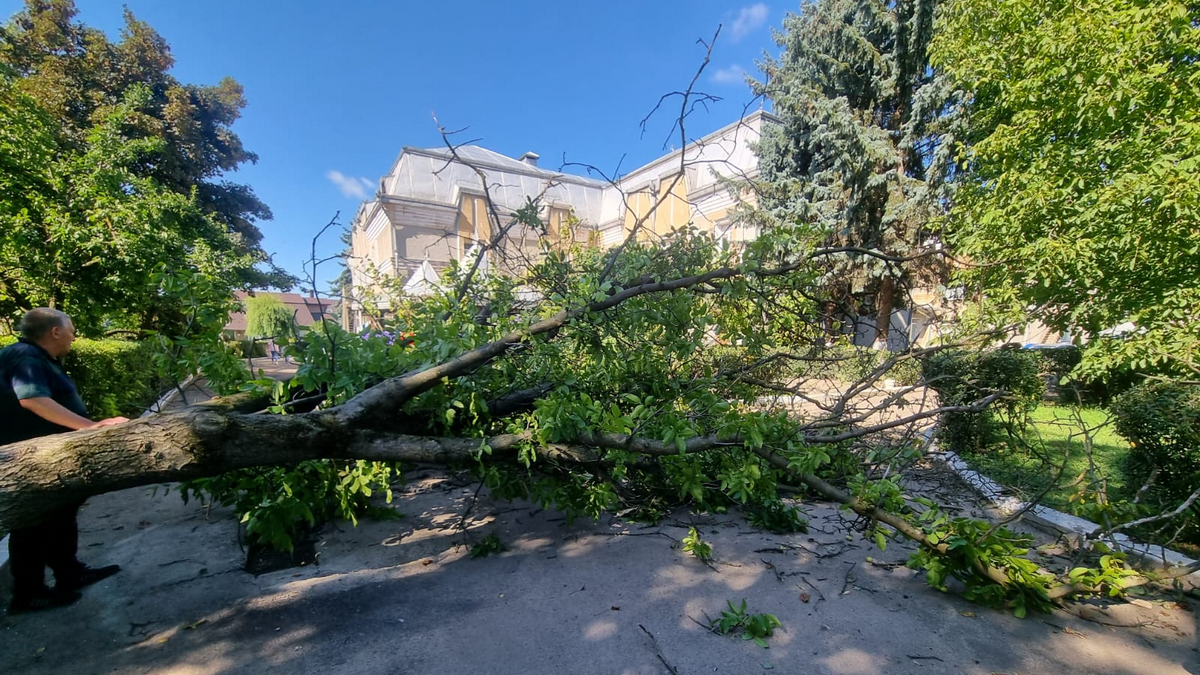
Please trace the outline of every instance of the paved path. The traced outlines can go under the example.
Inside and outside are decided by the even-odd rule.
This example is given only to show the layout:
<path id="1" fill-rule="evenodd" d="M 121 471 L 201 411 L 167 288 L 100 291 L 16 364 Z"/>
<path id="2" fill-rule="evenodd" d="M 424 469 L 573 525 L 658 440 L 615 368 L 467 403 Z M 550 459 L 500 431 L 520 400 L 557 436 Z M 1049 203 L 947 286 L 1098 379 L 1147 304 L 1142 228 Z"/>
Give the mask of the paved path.
<path id="1" fill-rule="evenodd" d="M 215 395 L 206 378 L 194 378 L 182 388 L 164 407 L 162 412 L 175 412 L 193 404 L 208 400 Z M 249 364 L 255 374 L 280 380 L 288 380 L 296 373 L 298 366 L 294 363 L 286 364 L 282 361 L 272 364 L 269 358 L 257 358 L 251 360 Z"/>

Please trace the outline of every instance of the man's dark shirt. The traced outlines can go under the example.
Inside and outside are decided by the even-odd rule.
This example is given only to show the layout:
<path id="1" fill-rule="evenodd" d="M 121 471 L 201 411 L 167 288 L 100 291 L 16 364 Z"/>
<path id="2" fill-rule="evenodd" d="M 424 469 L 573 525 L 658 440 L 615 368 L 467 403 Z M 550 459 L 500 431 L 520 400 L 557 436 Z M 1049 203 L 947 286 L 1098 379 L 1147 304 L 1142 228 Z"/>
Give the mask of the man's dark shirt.
<path id="1" fill-rule="evenodd" d="M 87 417 L 86 408 L 73 382 L 67 375 L 60 362 L 39 345 L 23 340 L 0 350 L 0 445 L 67 431 L 71 429 L 53 423 L 22 407 L 19 401 L 23 399 L 48 397 L 76 414 Z"/>

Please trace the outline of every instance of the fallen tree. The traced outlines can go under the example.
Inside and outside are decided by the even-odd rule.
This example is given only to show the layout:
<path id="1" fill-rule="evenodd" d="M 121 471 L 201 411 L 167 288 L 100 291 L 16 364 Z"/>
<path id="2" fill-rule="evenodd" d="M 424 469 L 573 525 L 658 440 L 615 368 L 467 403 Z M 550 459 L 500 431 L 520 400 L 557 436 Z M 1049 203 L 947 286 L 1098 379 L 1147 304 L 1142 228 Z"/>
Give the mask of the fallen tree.
<path id="1" fill-rule="evenodd" d="M 965 405 L 939 406 L 928 399 L 902 408 L 903 397 L 923 397 L 924 388 L 913 385 L 885 394 L 876 385 L 899 364 L 922 357 L 922 350 L 887 357 L 855 381 L 841 384 L 822 371 L 799 376 L 791 365 L 838 367 L 846 359 L 821 350 L 781 351 L 777 346 L 823 326 L 798 319 L 804 304 L 785 306 L 815 259 L 841 251 L 820 248 L 801 255 L 771 256 L 772 265 L 744 261 L 703 270 L 687 270 L 722 257 L 706 238 L 683 234 L 661 248 L 629 245 L 623 257 L 642 261 L 617 273 L 629 281 L 594 283 L 608 262 L 597 252 L 578 251 L 574 261 L 551 256 L 526 279 L 489 279 L 478 293 L 461 301 L 447 295 L 412 304 L 399 320 L 416 337 L 400 345 L 356 338 L 330 325 L 307 339 L 297 380 L 309 390 L 291 405 L 258 389 L 111 428 L 45 437 L 0 448 L 0 521 L 8 528 L 29 524 L 55 506 L 127 487 L 205 478 L 251 467 L 294 465 L 314 460 L 353 460 L 469 466 L 502 495 L 530 497 L 592 515 L 634 502 L 650 491 L 691 502 L 696 507 L 774 500 L 780 480 L 802 485 L 813 494 L 844 504 L 878 543 L 899 535 L 922 546 L 917 559 L 939 587 L 949 575 L 967 582 L 970 594 L 990 604 L 1042 608 L 1063 595 L 1144 584 L 1151 580 L 1118 565 L 1061 583 L 1022 557 L 1022 539 L 998 527 L 944 516 L 930 501 L 914 509 L 891 472 L 911 459 L 915 427 L 944 413 L 980 410 L 1004 394 L 998 391 Z M 547 304 L 522 313 L 512 303 L 516 283 L 539 283 Z M 819 401 L 805 379 L 817 379 L 836 394 Z M 383 371 L 363 367 L 363 353 L 374 353 Z M 480 324 L 478 306 L 491 304 L 493 322 Z M 775 312 L 763 323 L 744 320 L 766 307 Z M 675 276 L 649 272 L 651 266 L 685 272 Z M 306 401 L 317 409 L 292 413 Z"/>
<path id="2" fill-rule="evenodd" d="M 412 423 L 412 414 L 399 414 L 405 404 L 423 393 L 470 373 L 528 344 L 534 337 L 559 330 L 584 316 L 601 314 L 639 296 L 664 293 L 738 279 L 779 277 L 796 271 L 813 258 L 845 252 L 840 249 L 817 249 L 801 259 L 771 269 L 752 271 L 755 266 L 727 267 L 673 279 L 651 280 L 644 275 L 604 297 L 576 309 L 564 309 L 436 364 L 380 382 L 334 407 L 298 414 L 282 415 L 262 414 L 270 399 L 265 392 L 241 394 L 196 405 L 182 412 L 146 417 L 120 426 L 38 438 L 0 448 L 0 521 L 9 529 L 37 521 L 40 515 L 66 503 L 124 488 L 207 477 L 246 467 L 294 464 L 313 459 L 361 459 L 375 461 L 448 463 L 476 460 L 484 444 L 499 457 L 536 441 L 531 434 L 504 434 L 485 438 L 413 435 L 404 427 Z M 848 402 L 888 371 L 883 367 L 867 381 L 850 386 L 832 410 L 834 416 L 795 426 L 796 435 L 817 445 L 837 443 L 888 429 L 904 427 L 951 410 L 980 409 L 990 398 L 971 406 L 923 409 L 900 419 L 835 435 L 822 433 L 830 418 L 843 426 Z M 605 448 L 649 455 L 696 453 L 718 447 L 744 446 L 743 437 L 695 437 L 666 453 L 651 439 L 617 435 L 587 433 L 569 441 L 539 446 L 538 451 L 554 448 L 560 460 L 572 457 L 561 448 Z M 854 411 L 860 421 L 880 412 L 883 405 Z M 736 372 L 729 381 L 749 378 L 749 372 Z"/>

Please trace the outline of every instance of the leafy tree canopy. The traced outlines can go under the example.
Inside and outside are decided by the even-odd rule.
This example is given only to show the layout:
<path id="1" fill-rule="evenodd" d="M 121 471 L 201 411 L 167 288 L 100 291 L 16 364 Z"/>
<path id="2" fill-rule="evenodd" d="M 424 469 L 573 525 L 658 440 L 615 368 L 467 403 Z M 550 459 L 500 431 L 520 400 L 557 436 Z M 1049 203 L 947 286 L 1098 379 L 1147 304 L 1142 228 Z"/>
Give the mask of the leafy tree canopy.
<path id="1" fill-rule="evenodd" d="M 1200 263 L 1200 84 L 1200 5 L 1182 0 L 1021 0 L 999 3 L 982 0 L 957 0 L 946 7 L 943 26 L 933 45 L 934 63 L 973 95 L 962 163 L 969 171 L 949 220 L 955 244 L 970 262 L 961 279 L 984 294 L 984 319 L 998 323 L 1036 318 L 1060 330 L 1075 328 L 1090 336 L 1126 321 L 1134 321 L 1142 330 L 1125 341 L 1096 340 L 1084 365 L 1101 369 L 1119 364 L 1140 368 L 1169 362 L 1193 364 L 1200 341 L 1200 291 L 1195 284 Z"/>
<path id="2" fill-rule="evenodd" d="M 270 295 L 260 295 L 246 298 L 244 302 L 246 309 L 246 318 L 247 322 L 246 335 L 253 337 L 273 337 L 278 339 L 294 337 L 294 319 L 293 314 L 278 297 Z"/>
<path id="3" fill-rule="evenodd" d="M 132 180 L 152 182 L 163 194 L 172 193 L 191 203 L 194 211 L 220 229 L 217 236 L 185 237 L 183 242 L 202 241 L 215 248 L 249 256 L 249 263 L 266 263 L 255 221 L 271 218 L 270 211 L 247 186 L 224 181 L 223 174 L 257 157 L 246 149 L 231 128 L 246 103 L 241 85 L 228 77 L 215 86 L 183 85 L 168 73 L 175 62 L 166 41 L 127 9 L 120 41 L 112 43 L 103 32 L 74 21 L 76 10 L 72 0 L 28 0 L 25 8 L 0 29 L 0 65 L 9 75 L 7 102 L 23 97 L 41 112 L 8 113 L 37 121 L 38 138 L 34 150 L 9 151 L 27 160 L 27 171 L 54 173 L 45 167 L 51 162 L 96 152 L 96 129 L 108 124 L 108 137 L 130 142 L 120 157 L 120 170 Z M 265 274 L 244 263 L 236 268 L 235 280 L 242 284 L 289 286 L 294 280 L 277 268 Z M 19 211 L 33 189 L 47 193 L 46 185 L 26 177 L 23 193 L 6 192 L 3 199 L 17 202 L 0 210 Z M 68 202 L 62 189 L 55 195 L 43 194 L 43 198 Z M 59 188 L 88 192 L 69 185 L 58 172 Z M 31 210 L 31 219 L 42 215 Z"/>
<path id="4" fill-rule="evenodd" d="M 124 102 L 106 109 L 78 144 L 64 139 L 61 125 L 29 96 L 19 90 L 14 79 L 0 74 L 0 229 L 0 312 L 10 317 L 37 305 L 57 306 L 73 315 L 81 331 L 93 333 L 100 325 L 163 329 L 182 325 L 177 299 L 162 290 L 153 269 L 206 272 L 228 289 L 235 287 L 244 273 L 252 267 L 256 258 L 242 249 L 238 235 L 230 233 L 213 214 L 205 211 L 193 194 L 173 191 L 157 180 L 139 173 L 137 166 L 162 148 L 162 138 L 129 138 L 127 124 L 151 96 L 144 84 L 129 87 Z"/>

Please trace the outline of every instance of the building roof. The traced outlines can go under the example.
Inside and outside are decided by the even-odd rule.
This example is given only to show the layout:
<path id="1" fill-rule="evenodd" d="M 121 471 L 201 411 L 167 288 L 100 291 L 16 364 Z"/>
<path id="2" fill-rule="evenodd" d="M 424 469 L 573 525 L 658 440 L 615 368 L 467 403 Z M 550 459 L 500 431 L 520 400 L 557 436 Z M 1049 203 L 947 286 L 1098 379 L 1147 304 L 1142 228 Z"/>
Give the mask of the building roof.
<path id="1" fill-rule="evenodd" d="M 330 313 L 336 301 L 331 298 L 319 298 L 293 293 L 281 293 L 262 291 L 254 291 L 249 293 L 242 291 L 238 291 L 234 293 L 237 300 L 242 301 L 251 296 L 265 296 L 278 298 L 292 313 L 299 327 L 309 327 L 321 320 L 323 316 Z M 245 332 L 247 324 L 245 311 L 232 312 L 223 330 L 228 331 Z"/>
<path id="2" fill-rule="evenodd" d="M 447 148 L 421 148 L 405 147 L 402 151 L 411 154 L 421 154 L 439 158 L 451 162 L 456 154 L 460 160 L 474 166 L 497 169 L 508 172 L 531 175 L 553 180 L 573 182 L 594 187 L 601 188 L 605 186 L 606 182 L 586 177 L 564 173 L 539 167 L 521 160 L 512 158 L 483 147 L 474 145 L 463 145 L 455 148 L 453 153 Z"/>
<path id="3" fill-rule="evenodd" d="M 506 213 L 516 212 L 532 197 L 541 195 L 543 203 L 551 206 L 572 207 L 583 221 L 594 223 L 598 222 L 604 182 L 579 176 L 549 170 L 476 146 L 459 146 L 453 152 L 446 148 L 425 149 L 405 147 L 390 172 L 381 181 L 381 188 L 374 198 L 361 206 L 355 218 L 355 223 L 361 223 L 384 201 L 400 200 L 455 208 L 464 192 L 483 194 L 485 189 L 497 208 Z"/>

